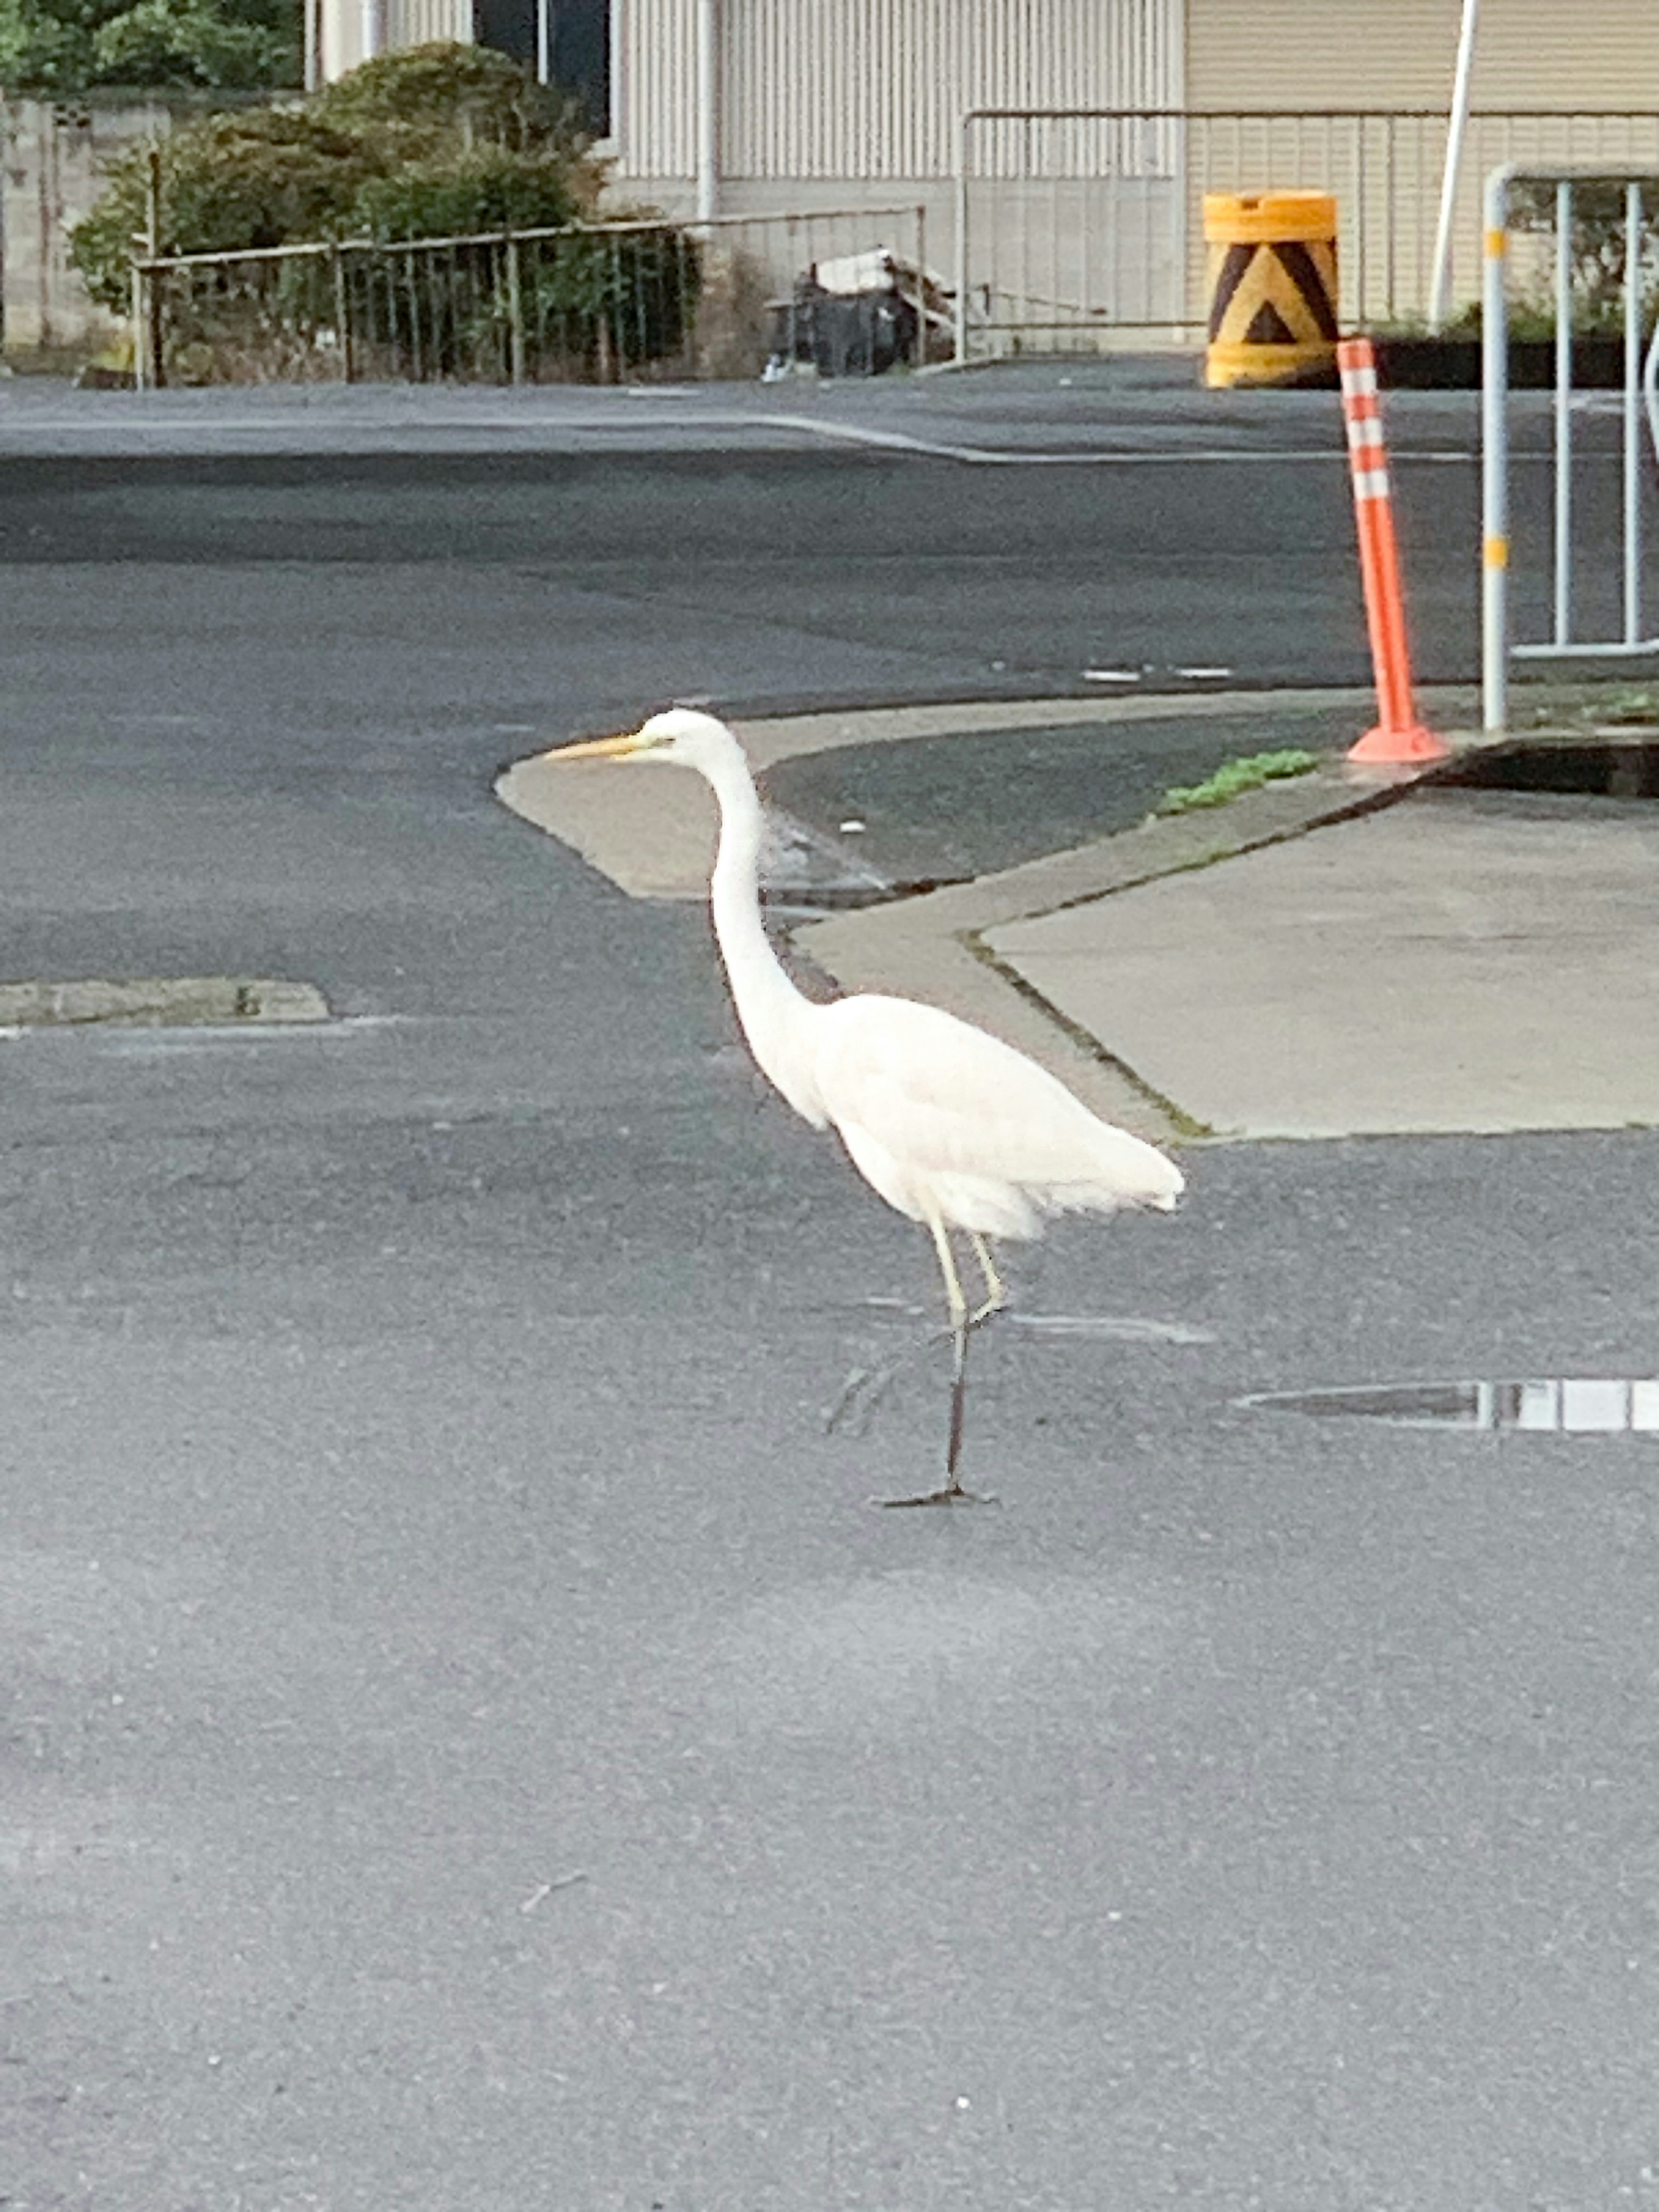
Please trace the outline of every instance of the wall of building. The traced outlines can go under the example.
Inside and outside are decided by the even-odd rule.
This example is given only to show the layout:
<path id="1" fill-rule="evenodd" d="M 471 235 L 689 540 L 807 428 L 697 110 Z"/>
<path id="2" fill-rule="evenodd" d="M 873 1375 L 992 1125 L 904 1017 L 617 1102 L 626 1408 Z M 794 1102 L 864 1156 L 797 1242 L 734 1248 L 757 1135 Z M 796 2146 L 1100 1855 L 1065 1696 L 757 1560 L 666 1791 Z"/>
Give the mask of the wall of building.
<path id="1" fill-rule="evenodd" d="M 1461 0 L 1188 0 L 1187 87 L 1193 106 L 1311 108 L 1447 106 L 1450 94 L 1462 12 Z M 1624 110 L 1659 108 L 1659 16 L 1651 0 L 1491 0 L 1482 10 L 1472 88 L 1473 104 L 1482 107 Z"/>
<path id="2" fill-rule="evenodd" d="M 1183 0 L 721 0 L 720 172 L 732 185 L 944 181 L 954 174 L 958 117 L 965 107 L 1181 105 Z M 696 0 L 619 0 L 612 68 L 618 179 L 689 182 L 696 167 Z"/>
<path id="3" fill-rule="evenodd" d="M 473 37 L 472 0 L 379 0 L 384 25 L 385 51 L 394 52 L 435 41 L 471 42 Z M 319 75 L 323 82 L 331 82 L 360 64 L 365 58 L 365 0 L 319 0 L 317 32 Z"/>
<path id="4" fill-rule="evenodd" d="M 846 233 L 865 245 L 915 233 L 881 211 L 923 209 L 928 264 L 948 276 L 955 265 L 960 118 L 965 107 L 1179 106 L 1183 94 L 1184 0 L 720 0 L 721 47 L 719 209 L 730 215 L 866 210 L 868 221 Z M 617 205 L 647 204 L 683 216 L 696 210 L 696 0 L 617 0 L 611 63 L 617 163 L 610 200 Z M 1012 207 L 984 210 L 985 219 L 1017 227 L 1024 216 Z M 995 143 L 981 140 L 975 165 L 997 161 Z M 1024 174 L 1024 148 L 1004 165 L 1009 176 Z"/>
<path id="5" fill-rule="evenodd" d="M 0 132 L 4 132 L 3 178 L 0 181 L 0 236 L 3 240 L 4 351 L 12 355 L 48 350 L 88 351 L 126 333 L 126 324 L 92 301 L 68 259 L 69 231 L 88 212 L 100 191 L 106 162 L 137 142 L 168 133 L 173 118 L 167 105 L 146 101 L 63 110 L 39 101 L 11 101 L 0 107 Z"/>

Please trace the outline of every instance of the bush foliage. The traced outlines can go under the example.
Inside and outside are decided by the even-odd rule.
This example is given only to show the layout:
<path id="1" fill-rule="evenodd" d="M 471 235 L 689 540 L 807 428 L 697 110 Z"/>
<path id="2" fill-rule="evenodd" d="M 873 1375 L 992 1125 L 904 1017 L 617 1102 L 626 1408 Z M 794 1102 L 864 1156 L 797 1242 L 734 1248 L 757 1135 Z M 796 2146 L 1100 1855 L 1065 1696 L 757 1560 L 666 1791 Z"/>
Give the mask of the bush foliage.
<path id="1" fill-rule="evenodd" d="M 9 95 L 70 99 L 97 86 L 250 90 L 298 85 L 301 73 L 301 16 L 294 0 L 0 0 L 0 84 Z"/>
<path id="2" fill-rule="evenodd" d="M 162 254 L 222 252 L 341 237 L 421 238 L 517 226 L 557 225 L 592 211 L 602 178 L 566 97 L 542 88 L 510 58 L 471 46 L 436 44 L 379 58 L 297 105 L 212 116 L 174 133 L 160 144 Z M 95 299 L 119 311 L 129 303 L 131 242 L 146 233 L 149 150 L 137 147 L 111 166 L 104 194 L 71 236 L 70 256 Z"/>
<path id="3" fill-rule="evenodd" d="M 155 281 L 168 348 L 191 375 L 319 374 L 318 344 L 343 345 L 337 322 L 350 331 L 359 362 L 398 362 L 418 376 L 501 374 L 515 315 L 532 373 L 605 375 L 612 363 L 657 361 L 685 343 L 702 275 L 697 246 L 673 225 L 581 234 L 528 248 L 511 283 L 500 245 L 501 233 L 558 229 L 593 218 L 604 176 L 574 106 L 505 56 L 469 46 L 434 45 L 379 58 L 300 104 L 213 116 L 117 161 L 94 212 L 72 234 L 70 254 L 94 298 L 119 313 L 130 307 L 133 245 L 147 233 L 152 158 L 160 162 L 160 257 L 236 252 L 316 241 L 454 240 L 493 234 L 493 241 L 421 257 L 351 252 L 337 276 L 322 259 L 174 272 Z"/>

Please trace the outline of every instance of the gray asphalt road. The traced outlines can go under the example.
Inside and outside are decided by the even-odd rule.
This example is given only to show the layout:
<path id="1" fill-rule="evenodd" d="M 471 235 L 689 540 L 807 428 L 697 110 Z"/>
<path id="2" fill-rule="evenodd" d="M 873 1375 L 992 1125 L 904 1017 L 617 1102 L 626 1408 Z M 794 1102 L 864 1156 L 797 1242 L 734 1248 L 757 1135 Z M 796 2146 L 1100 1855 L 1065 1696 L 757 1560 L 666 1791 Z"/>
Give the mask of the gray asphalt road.
<path id="1" fill-rule="evenodd" d="M 813 829 L 893 884 L 967 880 L 1129 829 L 1174 789 L 1200 785 L 1228 759 L 1273 750 L 1334 751 L 1351 743 L 1360 727 L 1352 708 L 1267 712 L 1221 724 L 1213 712 L 1104 726 L 1097 722 L 836 748 L 773 765 L 763 780 L 769 803 Z"/>
<path id="2" fill-rule="evenodd" d="M 432 635 L 422 591 L 447 592 L 433 568 L 459 568 L 459 644 L 479 633 L 475 592 L 541 645 L 580 638 L 584 650 L 543 666 L 536 712 L 585 711 L 595 691 L 629 705 L 661 685 L 748 699 L 933 697 L 1190 681 L 1177 671 L 1221 666 L 1243 683 L 1360 683 L 1370 674 L 1337 404 L 1328 393 L 1206 394 L 1131 365 L 908 385 L 628 392 L 69 394 L 15 384 L 0 398 L 0 559 L 16 568 L 89 564 L 106 571 L 99 597 L 139 569 L 192 593 L 288 563 L 322 570 L 336 617 L 311 616 L 319 642 L 360 619 L 349 598 L 362 590 L 386 634 Z M 1479 671 L 1477 422 L 1470 395 L 1395 394 L 1389 412 L 1418 672 L 1425 681 L 1467 681 Z M 1585 568 L 1577 635 L 1618 631 L 1615 422 L 1595 412 L 1580 425 Z M 1550 526 L 1540 406 L 1516 402 L 1516 609 L 1523 635 L 1543 629 Z M 111 612 L 129 624 L 155 619 L 142 599 Z M 940 455 L 1004 456 L 994 466 Z"/>
<path id="3" fill-rule="evenodd" d="M 940 1364 L 905 1365 L 862 1437 L 823 1433 L 822 1412 L 850 1372 L 906 1353 L 934 1296 L 930 1254 L 748 1072 L 697 915 L 629 903 L 493 804 L 489 769 L 532 740 L 682 690 L 768 696 L 969 680 L 963 574 L 1020 629 L 1022 670 L 1079 658 L 1050 586 L 1009 588 L 995 521 L 971 502 L 906 611 L 856 552 L 889 475 L 926 525 L 919 463 L 617 471 L 582 494 L 520 462 L 457 478 L 410 465 L 382 504 L 353 469 L 301 471 L 289 511 L 268 477 L 0 470 L 9 641 L 0 664 L 0 911 L 10 974 L 246 969 L 317 980 L 347 1018 L 324 1033 L 3 1039 L 3 1844 L 11 1927 L 0 1980 L 0 2193 L 21 2209 L 661 2212 L 1137 2212 L 1157 2204 L 1275 2212 L 1566 2212 L 1643 2198 L 1659 2160 L 1654 2118 L 1653 1447 L 1638 1438 L 1457 1437 L 1240 1411 L 1243 1391 L 1399 1376 L 1650 1370 L 1652 1137 L 1262 1146 L 1193 1156 L 1193 1204 L 1176 1218 L 1066 1229 L 1016 1273 L 1026 1312 L 1176 1324 L 1196 1342 L 1006 1328 L 984 1344 L 966 1471 L 1001 1510 L 884 1516 L 866 1498 L 931 1478 L 945 1412 Z M 665 547 L 667 516 L 730 544 L 811 481 L 817 527 L 730 557 Z M 1211 534 L 1152 639 L 1162 660 L 1223 574 Z M 617 534 L 597 572 L 547 550 L 606 516 Z"/>

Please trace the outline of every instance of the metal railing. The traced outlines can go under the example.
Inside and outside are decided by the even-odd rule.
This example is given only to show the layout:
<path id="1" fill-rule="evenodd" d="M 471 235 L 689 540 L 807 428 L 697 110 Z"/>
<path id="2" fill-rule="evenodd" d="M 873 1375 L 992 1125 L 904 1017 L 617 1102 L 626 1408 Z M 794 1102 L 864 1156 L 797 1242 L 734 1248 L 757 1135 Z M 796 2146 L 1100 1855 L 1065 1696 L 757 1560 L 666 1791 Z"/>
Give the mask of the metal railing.
<path id="1" fill-rule="evenodd" d="M 1182 337 L 1203 330 L 1208 305 L 1202 209 L 1204 193 L 1298 189 L 1333 192 L 1339 203 L 1339 313 L 1345 327 L 1376 330 L 1420 321 L 1429 310 L 1448 127 L 1444 111 L 977 110 L 962 117 L 956 181 L 957 350 L 963 360 L 1011 352 L 1092 350 L 1153 331 Z M 1462 173 L 1449 224 L 1452 307 L 1472 310 L 1480 294 L 1480 179 L 1497 163 L 1659 162 L 1659 114 L 1477 111 L 1468 118 Z"/>
<path id="2" fill-rule="evenodd" d="M 948 318 L 939 287 L 926 279 L 926 212 L 915 205 L 677 222 L 651 220 L 393 241 L 346 239 L 228 252 L 143 258 L 133 263 L 135 351 L 139 384 L 400 380 L 411 382 L 608 383 L 750 376 L 804 362 L 831 374 L 877 365 L 848 356 L 848 339 L 824 340 L 811 273 L 832 261 L 881 251 L 890 258 L 903 312 L 900 357 L 919 359 L 948 351 Z"/>
<path id="3" fill-rule="evenodd" d="M 1648 201 L 1659 193 L 1659 166 L 1503 164 L 1486 179 L 1483 316 L 1483 721 L 1493 735 L 1507 727 L 1509 665 L 1513 659 L 1614 658 L 1659 653 L 1659 635 L 1644 635 L 1643 430 L 1659 458 L 1659 325 L 1644 350 L 1643 332 L 1650 306 L 1643 287 Z M 1609 283 L 1616 276 L 1622 368 L 1620 635 L 1615 638 L 1576 638 L 1573 634 L 1577 585 L 1574 535 L 1574 334 L 1577 307 L 1577 232 L 1586 196 L 1612 191 L 1616 204 L 1590 219 L 1613 256 L 1601 267 Z M 1512 636 L 1509 412 L 1510 313 L 1515 292 L 1517 198 L 1522 191 L 1533 195 L 1525 213 L 1534 252 L 1534 289 L 1547 270 L 1553 329 L 1553 574 L 1551 636 L 1520 642 Z M 1552 220 L 1544 236 L 1538 195 Z"/>

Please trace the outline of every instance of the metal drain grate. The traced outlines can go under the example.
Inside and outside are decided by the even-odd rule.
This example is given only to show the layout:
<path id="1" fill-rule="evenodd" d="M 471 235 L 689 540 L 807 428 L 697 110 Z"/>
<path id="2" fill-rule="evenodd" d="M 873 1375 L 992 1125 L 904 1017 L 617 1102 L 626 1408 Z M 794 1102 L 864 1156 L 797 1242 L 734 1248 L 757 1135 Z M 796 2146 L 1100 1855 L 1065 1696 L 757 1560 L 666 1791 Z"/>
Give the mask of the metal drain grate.
<path id="1" fill-rule="evenodd" d="M 188 1026 L 326 1022 L 330 1017 L 327 1001 L 313 984 L 278 979 L 225 976 L 118 979 L 93 978 L 0 983 L 0 1028 L 10 1029 L 110 1024 L 127 1025 Z"/>

